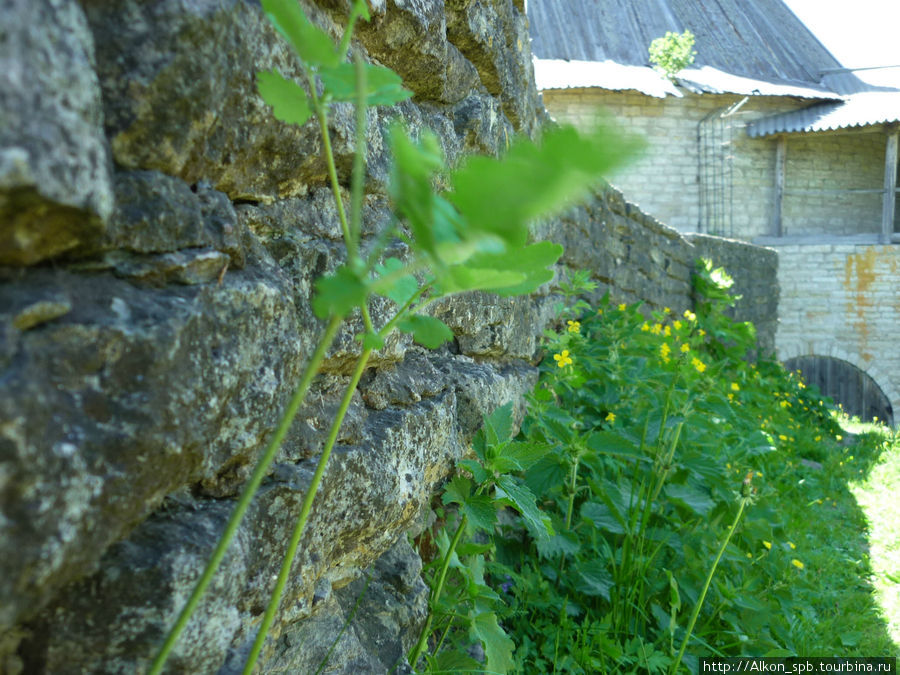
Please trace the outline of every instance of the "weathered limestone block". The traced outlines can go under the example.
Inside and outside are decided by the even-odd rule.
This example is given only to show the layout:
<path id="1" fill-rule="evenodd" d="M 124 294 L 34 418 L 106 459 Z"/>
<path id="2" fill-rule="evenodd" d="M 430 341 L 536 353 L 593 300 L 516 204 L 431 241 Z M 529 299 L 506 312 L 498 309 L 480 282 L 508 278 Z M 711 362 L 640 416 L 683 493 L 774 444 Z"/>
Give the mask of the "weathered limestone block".
<path id="1" fill-rule="evenodd" d="M 5 552 L 0 558 L 0 632 L 37 611 L 65 584 L 95 569 L 103 549 L 126 534 L 159 504 L 163 496 L 187 483 L 215 477 L 226 465 L 252 462 L 277 419 L 289 391 L 283 384 L 296 381 L 298 370 L 309 350 L 308 337 L 298 332 L 288 281 L 274 268 L 255 268 L 227 275 L 221 285 L 140 287 L 107 274 L 85 275 L 37 269 L 13 284 L 0 284 L 0 322 L 9 341 L 2 364 L 0 395 L 0 538 Z M 40 302 L 59 308 L 35 319 Z"/>
<path id="2" fill-rule="evenodd" d="M 336 447 L 318 495 L 265 657 L 285 648 L 277 640 L 284 627 L 311 616 L 329 589 L 345 586 L 394 544 L 398 533 L 408 528 L 429 500 L 432 491 L 462 451 L 455 423 L 455 394 L 448 392 L 407 409 L 394 409 L 370 415 L 363 444 Z M 99 572 L 70 586 L 31 625 L 33 635 L 21 649 L 28 672 L 139 672 L 144 670 L 199 574 L 234 503 L 230 500 L 198 500 L 185 496 L 172 501 L 137 528 L 128 539 L 113 545 L 102 559 Z M 215 672 L 231 654 L 240 661 L 253 641 L 259 615 L 264 609 L 317 458 L 298 463 L 279 464 L 251 508 L 209 594 L 199 608 L 169 662 L 174 672 Z M 413 606 L 406 614 L 412 619 L 420 612 Z M 408 589 L 415 590 L 416 582 L 407 582 Z M 110 636 L 109 626 L 116 626 L 115 636 Z"/>
<path id="3" fill-rule="evenodd" d="M 404 658 L 418 637 L 418 631 L 426 615 L 428 590 L 420 576 L 422 562 L 402 536 L 396 544 L 359 578 L 347 586 L 334 592 L 323 607 L 307 621 L 294 624 L 285 630 L 279 641 L 276 654 L 267 666 L 273 672 L 316 672 L 359 600 L 359 608 L 328 659 L 325 672 L 346 675 L 369 673 L 393 672 L 402 675 L 412 672 Z"/>
<path id="4" fill-rule="evenodd" d="M 0 265 L 32 265 L 99 238 L 113 204 L 107 143 L 104 136 L 100 89 L 94 67 L 94 42 L 80 5 L 74 0 L 11 0 L 4 4 L 0 41 Z"/>
<path id="5" fill-rule="evenodd" d="M 387 0 L 383 9 L 374 12 L 371 22 L 360 24 L 358 34 L 370 54 L 402 76 L 406 88 L 411 89 L 419 99 L 453 104 L 466 97 L 479 83 L 478 71 L 447 38 L 447 28 L 444 0 Z"/>
<path id="6" fill-rule="evenodd" d="M 128 0 L 118 3 L 86 2 L 86 12 L 97 43 L 97 67 L 103 94 L 106 128 L 116 162 L 129 169 L 156 169 L 192 184 L 205 179 L 233 200 L 271 201 L 275 198 L 303 194 L 308 183 L 324 183 L 326 174 L 316 122 L 312 121 L 300 128 L 277 121 L 257 91 L 256 72 L 276 68 L 286 77 L 301 78 L 296 56 L 265 18 L 258 3 L 247 0 L 203 0 L 191 3 L 169 0 L 150 3 Z M 339 105 L 330 118 L 335 156 L 342 166 L 350 167 L 353 111 L 349 105 Z M 335 33 L 327 14 L 306 2 L 304 8 L 312 18 Z M 370 134 L 373 155 L 380 151 L 380 134 Z M 372 112 L 369 127 L 377 129 L 377 111 Z"/>
<path id="7" fill-rule="evenodd" d="M 533 137 L 540 125 L 539 102 L 534 80 L 526 15 L 514 0 L 487 0 L 476 2 L 469 0 L 447 0 L 447 33 L 450 40 L 468 60 L 474 64 L 482 82 L 489 92 L 500 100 L 505 113 L 517 131 Z"/>

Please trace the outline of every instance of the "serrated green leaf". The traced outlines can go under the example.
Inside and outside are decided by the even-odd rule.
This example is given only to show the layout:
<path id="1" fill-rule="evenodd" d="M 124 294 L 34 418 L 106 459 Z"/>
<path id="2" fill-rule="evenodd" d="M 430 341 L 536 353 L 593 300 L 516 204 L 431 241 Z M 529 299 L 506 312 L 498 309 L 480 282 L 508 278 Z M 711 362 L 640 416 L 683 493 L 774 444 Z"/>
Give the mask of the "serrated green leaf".
<path id="1" fill-rule="evenodd" d="M 614 515 L 609 506 L 603 503 L 591 502 L 585 502 L 582 506 L 580 514 L 583 518 L 599 529 L 605 531 L 615 534 L 624 534 L 625 530 L 624 523 Z"/>
<path id="2" fill-rule="evenodd" d="M 368 294 L 368 289 L 364 282 L 349 268 L 345 266 L 339 268 L 333 275 L 322 277 L 316 281 L 315 286 L 317 292 L 312 304 L 315 315 L 322 319 L 332 316 L 345 316 L 353 309 L 359 306 L 366 301 Z"/>
<path id="3" fill-rule="evenodd" d="M 492 499 L 488 495 L 472 495 L 466 499 L 461 509 L 468 519 L 469 526 L 466 531 L 471 535 L 476 530 L 482 530 L 488 532 L 492 532 L 496 521 L 496 507 Z"/>
<path id="4" fill-rule="evenodd" d="M 500 476 L 497 481 L 496 491 L 497 497 L 501 502 L 506 503 L 516 509 L 522 516 L 528 529 L 535 538 L 539 539 L 550 536 L 554 533 L 548 516 L 541 512 L 535 504 L 535 497 L 525 485 L 518 484 L 512 476 Z"/>
<path id="5" fill-rule="evenodd" d="M 452 340 L 454 335 L 450 328 L 437 318 L 420 315 L 413 315 L 398 323 L 398 329 L 404 332 L 411 333 L 416 342 L 430 349 L 435 349 L 445 342 Z"/>
<path id="6" fill-rule="evenodd" d="M 274 116 L 281 121 L 291 124 L 302 125 L 312 116 L 305 90 L 296 83 L 283 77 L 275 71 L 263 71 L 257 73 L 257 83 L 260 94 L 266 103 L 272 107 Z"/>
<path id="7" fill-rule="evenodd" d="M 402 307 L 415 295 L 419 288 L 417 280 L 414 276 L 407 274 L 396 278 L 388 289 L 384 290 L 381 294 L 395 302 L 398 306 Z M 386 259 L 383 263 L 376 264 L 375 271 L 379 278 L 384 278 L 403 270 L 404 265 L 399 259 L 390 257 Z"/>
<path id="8" fill-rule="evenodd" d="M 442 503 L 446 504 L 455 503 L 460 505 L 464 504 L 472 492 L 472 482 L 468 478 L 461 476 L 455 476 L 446 484 L 442 498 Z"/>
<path id="9" fill-rule="evenodd" d="M 301 59 L 310 67 L 333 67 L 339 64 L 341 55 L 328 35 L 309 21 L 296 0 L 262 0 L 262 6 L 272 24 L 290 43 Z"/>
<path id="10" fill-rule="evenodd" d="M 645 460 L 649 459 L 640 454 L 639 448 L 633 441 L 614 431 L 599 431 L 591 434 L 587 439 L 586 443 L 589 448 L 600 454 L 639 460 Z"/>
<path id="11" fill-rule="evenodd" d="M 528 224 L 537 218 L 551 214 L 574 202 L 607 171 L 620 162 L 635 147 L 635 143 L 608 127 L 601 127 L 591 133 L 580 135 L 571 127 L 561 127 L 545 133 L 539 146 L 525 139 L 515 142 L 504 158 L 472 157 L 451 176 L 452 193 L 450 198 L 474 230 L 495 233 L 513 246 L 523 246 L 528 236 Z"/>
<path id="12" fill-rule="evenodd" d="M 510 401 L 494 409 L 492 413 L 484 418 L 484 428 L 486 432 L 486 439 L 490 445 L 496 445 L 504 442 L 508 440 L 512 434 L 513 418 L 513 403 Z"/>
<path id="13" fill-rule="evenodd" d="M 578 579 L 575 584 L 576 590 L 587 595 L 602 597 L 608 601 L 610 597 L 609 592 L 613 584 L 613 578 L 605 563 L 599 560 L 579 561 L 575 564 L 575 569 Z"/>
<path id="14" fill-rule="evenodd" d="M 690 485 L 682 485 L 668 484 L 665 489 L 666 496 L 671 500 L 676 502 L 686 507 L 698 515 L 705 516 L 713 508 L 715 504 L 706 491 L 697 488 Z"/>
<path id="15" fill-rule="evenodd" d="M 544 539 L 537 540 L 536 545 L 539 553 L 542 557 L 550 559 L 557 558 L 563 555 L 572 556 L 578 553 L 581 548 L 581 543 L 577 535 L 571 532 L 561 531 L 553 535 Z"/>
<path id="16" fill-rule="evenodd" d="M 473 474 L 473 477 L 476 483 L 480 484 L 485 482 L 490 476 L 478 461 L 470 459 L 463 459 L 458 462 L 458 466 L 468 471 Z"/>
<path id="17" fill-rule="evenodd" d="M 433 671 L 450 673 L 455 672 L 477 672 L 481 670 L 482 664 L 469 656 L 459 651 L 451 650 L 443 650 L 434 657 L 434 664 Z"/>
<path id="18" fill-rule="evenodd" d="M 486 657 L 486 669 L 492 672 L 505 674 L 516 666 L 512 656 L 515 646 L 513 642 L 499 625 L 495 614 L 491 612 L 484 612 L 471 616 L 471 628 L 474 636 L 482 642 Z"/>
<path id="19" fill-rule="evenodd" d="M 388 68 L 364 63 L 366 82 L 366 102 L 367 106 L 386 105 L 391 105 L 407 99 L 413 95 L 411 91 L 403 88 L 400 76 Z M 325 86 L 325 91 L 334 101 L 357 101 L 357 82 L 356 65 L 349 63 L 341 63 L 334 67 L 320 70 L 319 74 Z"/>
<path id="20" fill-rule="evenodd" d="M 527 472 L 525 479 L 526 484 L 531 491 L 538 495 L 545 496 L 554 488 L 562 485 L 566 475 L 566 470 L 563 461 L 554 453 L 548 453 Z"/>
<path id="21" fill-rule="evenodd" d="M 517 471 L 527 471 L 552 450 L 551 446 L 545 443 L 525 442 L 509 442 L 500 449 L 498 458 L 501 458 L 513 461 Z"/>

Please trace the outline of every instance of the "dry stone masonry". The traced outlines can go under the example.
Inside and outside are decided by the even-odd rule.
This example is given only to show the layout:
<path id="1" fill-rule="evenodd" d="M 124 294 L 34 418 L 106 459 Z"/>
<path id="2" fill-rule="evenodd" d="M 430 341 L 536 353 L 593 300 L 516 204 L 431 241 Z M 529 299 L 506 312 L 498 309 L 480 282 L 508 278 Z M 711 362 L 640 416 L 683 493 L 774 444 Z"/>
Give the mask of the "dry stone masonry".
<path id="1" fill-rule="evenodd" d="M 297 75 L 293 57 L 252 0 L 80 0 L 7 0 L 0 9 L 0 671 L 8 673 L 128 673 L 144 671 L 196 580 L 234 504 L 234 498 L 269 438 L 321 328 L 309 308 L 312 282 L 341 261 L 340 235 L 314 123 L 298 129 L 276 121 L 255 90 L 255 72 L 272 68 Z M 540 336 L 555 303 L 552 285 L 531 297 L 503 300 L 479 294 L 444 302 L 434 310 L 456 333 L 454 344 L 430 353 L 401 336 L 389 340 L 362 381 L 335 450 L 262 662 L 264 672 L 313 672 L 335 638 L 364 586 L 363 571 L 373 580 L 332 656 L 328 672 L 386 672 L 402 660 L 426 611 L 420 559 L 406 540 L 487 411 L 522 396 L 535 383 Z M 388 217 L 386 130 L 392 120 L 436 132 L 451 163 L 473 152 L 500 153 L 515 133 L 537 136 L 546 118 L 535 88 L 522 0 L 370 0 L 373 22 L 360 28 L 358 45 L 367 56 L 400 72 L 416 97 L 400 106 L 369 110 L 368 178 L 364 214 L 366 232 Z M 210 590 L 169 661 L 170 672 L 229 673 L 239 669 L 252 639 L 358 344 L 351 324 L 339 338 Z M 612 188 L 600 186 L 590 202 L 536 228 L 536 235 L 566 244 L 565 266 L 588 270 L 617 301 L 645 300 L 650 307 L 690 308 L 692 261 L 706 254 L 726 260 L 746 290 L 742 317 L 759 320 L 764 345 L 773 341 L 776 257 L 772 251 L 706 238 L 687 239 L 641 212 Z M 347 0 L 301 0 L 307 15 L 337 37 L 349 6 Z M 341 178 L 349 173 L 353 110 L 339 107 L 330 122 Z M 376 303 L 371 310 L 376 324 L 386 312 Z"/>

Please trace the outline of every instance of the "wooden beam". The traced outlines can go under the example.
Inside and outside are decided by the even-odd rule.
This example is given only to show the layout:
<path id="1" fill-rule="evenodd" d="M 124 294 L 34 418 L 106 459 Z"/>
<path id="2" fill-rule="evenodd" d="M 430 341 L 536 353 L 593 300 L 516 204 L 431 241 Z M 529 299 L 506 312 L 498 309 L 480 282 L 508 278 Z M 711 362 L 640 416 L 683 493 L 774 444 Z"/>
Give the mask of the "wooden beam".
<path id="1" fill-rule="evenodd" d="M 891 243 L 894 231 L 894 224 L 897 178 L 898 144 L 898 127 L 887 128 L 885 163 L 882 221 L 880 243 L 885 244 Z"/>
<path id="2" fill-rule="evenodd" d="M 775 189 L 773 210 L 772 235 L 778 237 L 783 236 L 782 212 L 783 207 L 786 145 L 786 135 L 778 135 L 776 149 L 775 176 Z"/>

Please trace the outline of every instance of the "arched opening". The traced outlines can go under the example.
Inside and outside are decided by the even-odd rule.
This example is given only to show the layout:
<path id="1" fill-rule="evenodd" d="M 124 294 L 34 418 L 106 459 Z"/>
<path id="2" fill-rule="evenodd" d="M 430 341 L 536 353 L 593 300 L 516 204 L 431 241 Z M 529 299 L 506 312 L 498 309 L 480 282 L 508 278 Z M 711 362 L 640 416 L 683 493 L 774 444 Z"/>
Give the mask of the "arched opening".
<path id="1" fill-rule="evenodd" d="M 791 358 L 783 363 L 789 371 L 800 371 L 808 385 L 816 385 L 824 395 L 828 396 L 841 405 L 846 413 L 863 421 L 870 421 L 875 418 L 893 426 L 893 411 L 890 401 L 872 377 L 849 362 L 831 357 L 810 355 Z"/>

